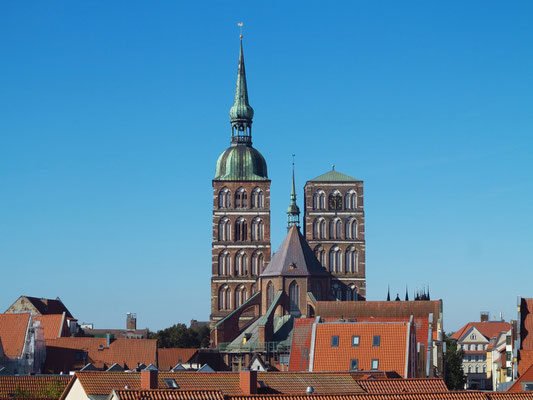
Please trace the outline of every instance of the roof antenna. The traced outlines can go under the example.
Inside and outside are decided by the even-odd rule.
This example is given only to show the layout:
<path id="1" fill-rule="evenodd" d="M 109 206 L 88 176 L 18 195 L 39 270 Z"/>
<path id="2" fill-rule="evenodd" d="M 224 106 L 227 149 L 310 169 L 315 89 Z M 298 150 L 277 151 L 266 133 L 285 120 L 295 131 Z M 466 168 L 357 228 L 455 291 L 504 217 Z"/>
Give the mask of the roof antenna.
<path id="1" fill-rule="evenodd" d="M 243 22 L 239 22 L 237 25 L 239 26 L 240 30 L 240 39 L 244 38 L 243 37 Z"/>
<path id="2" fill-rule="evenodd" d="M 332 164 L 332 171 L 335 171 L 335 164 Z"/>

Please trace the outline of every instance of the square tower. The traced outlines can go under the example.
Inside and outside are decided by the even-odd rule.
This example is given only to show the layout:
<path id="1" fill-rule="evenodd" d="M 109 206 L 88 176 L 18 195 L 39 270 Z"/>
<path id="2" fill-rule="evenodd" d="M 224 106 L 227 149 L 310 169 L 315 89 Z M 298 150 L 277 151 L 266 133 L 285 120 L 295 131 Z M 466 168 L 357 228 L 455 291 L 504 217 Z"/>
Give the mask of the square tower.
<path id="1" fill-rule="evenodd" d="M 306 182 L 305 188 L 304 211 L 305 215 L 304 232 L 307 241 L 324 268 L 331 273 L 331 296 L 342 301 L 366 300 L 364 207 L 363 200 L 363 181 L 338 172 L 333 167 L 331 171 Z"/>

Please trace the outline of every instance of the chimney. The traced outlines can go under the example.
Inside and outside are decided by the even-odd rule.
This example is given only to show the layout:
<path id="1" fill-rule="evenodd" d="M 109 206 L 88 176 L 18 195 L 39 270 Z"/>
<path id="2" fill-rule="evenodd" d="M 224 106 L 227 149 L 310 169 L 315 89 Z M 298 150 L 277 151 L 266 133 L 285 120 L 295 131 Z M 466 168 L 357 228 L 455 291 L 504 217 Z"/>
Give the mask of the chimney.
<path id="1" fill-rule="evenodd" d="M 110 346 L 111 339 L 111 335 L 110 333 L 106 333 L 106 348 L 109 348 Z"/>
<path id="2" fill-rule="evenodd" d="M 244 395 L 248 395 L 257 394 L 257 371 L 244 370 L 239 372 L 240 384 L 240 388 L 243 392 Z"/>
<path id="3" fill-rule="evenodd" d="M 128 312 L 127 314 L 126 327 L 127 330 L 136 330 L 136 315 L 137 314 Z"/>
<path id="4" fill-rule="evenodd" d="M 145 390 L 158 389 L 158 371 L 156 370 L 143 370 L 145 371 L 141 371 L 141 385 L 140 389 Z"/>
<path id="5" fill-rule="evenodd" d="M 488 322 L 489 320 L 489 312 L 481 312 L 480 315 L 480 322 Z"/>

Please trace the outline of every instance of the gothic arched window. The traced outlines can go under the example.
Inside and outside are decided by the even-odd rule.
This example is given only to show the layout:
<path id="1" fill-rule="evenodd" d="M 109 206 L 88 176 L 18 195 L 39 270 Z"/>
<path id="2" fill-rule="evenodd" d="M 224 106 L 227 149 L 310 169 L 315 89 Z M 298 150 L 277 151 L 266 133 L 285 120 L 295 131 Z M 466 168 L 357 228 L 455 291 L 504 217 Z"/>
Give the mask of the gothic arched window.
<path id="1" fill-rule="evenodd" d="M 358 295 L 356 286 L 353 284 L 349 286 L 346 292 L 346 300 L 349 301 L 357 301 L 358 299 Z"/>
<path id="2" fill-rule="evenodd" d="M 357 193 L 352 189 L 346 193 L 345 198 L 345 208 L 355 210 L 357 207 Z"/>
<path id="3" fill-rule="evenodd" d="M 289 295 L 290 305 L 289 309 L 291 313 L 299 313 L 300 307 L 299 290 L 299 286 L 296 281 L 294 281 L 290 284 L 289 289 Z"/>
<path id="4" fill-rule="evenodd" d="M 257 276 L 262 272 L 264 259 L 262 253 L 260 252 L 254 252 L 252 256 L 252 274 L 253 276 Z"/>
<path id="5" fill-rule="evenodd" d="M 241 187 L 236 191 L 235 196 L 235 207 L 238 208 L 246 208 L 247 206 L 247 194 L 246 190 L 242 187 Z"/>
<path id="6" fill-rule="evenodd" d="M 251 286 L 251 296 L 255 294 L 257 290 L 256 285 L 254 282 Z"/>
<path id="7" fill-rule="evenodd" d="M 324 191 L 319 191 L 319 209 L 324 210 L 326 209 L 326 196 Z"/>
<path id="8" fill-rule="evenodd" d="M 332 272 L 342 272 L 342 263 L 341 250 L 336 245 L 335 247 L 331 248 L 329 255 L 329 271 Z"/>
<path id="9" fill-rule="evenodd" d="M 338 300 L 342 301 L 342 289 L 338 283 L 334 283 L 331 288 L 331 292 L 333 297 Z"/>
<path id="10" fill-rule="evenodd" d="M 345 266 L 346 264 L 346 272 L 353 273 L 358 272 L 358 254 L 355 248 L 351 247 L 346 250 L 345 256 L 346 254 Z"/>
<path id="11" fill-rule="evenodd" d="M 345 233 L 346 239 L 357 239 L 358 233 L 358 223 L 356 219 L 355 218 L 351 218 L 346 222 Z"/>
<path id="12" fill-rule="evenodd" d="M 227 285 L 223 285 L 219 290 L 218 297 L 219 306 L 219 310 L 229 310 L 231 307 L 231 291 Z"/>
<path id="13" fill-rule="evenodd" d="M 247 257 L 246 253 L 243 252 L 245 251 L 241 251 L 235 255 L 235 275 L 238 276 L 246 276 L 248 273 L 247 261 Z"/>
<path id="14" fill-rule="evenodd" d="M 326 236 L 326 223 L 324 218 L 320 217 L 314 221 L 313 231 L 313 235 L 315 239 L 324 239 Z"/>
<path id="15" fill-rule="evenodd" d="M 235 225 L 235 241 L 246 241 L 247 239 L 247 225 L 246 220 L 242 217 L 240 217 L 236 220 Z"/>
<path id="16" fill-rule="evenodd" d="M 219 254 L 218 263 L 218 271 L 219 275 L 229 275 L 229 274 L 231 270 L 231 258 L 230 254 L 226 251 L 224 250 L 223 252 Z"/>
<path id="17" fill-rule="evenodd" d="M 219 208 L 229 208 L 231 205 L 231 194 L 228 188 L 224 187 L 219 191 L 218 200 L 218 204 Z"/>
<path id="18" fill-rule="evenodd" d="M 221 241 L 229 241 L 231 237 L 231 224 L 228 218 L 227 217 L 223 217 L 219 222 L 218 227 L 218 240 Z"/>
<path id="19" fill-rule="evenodd" d="M 264 195 L 262 189 L 258 187 L 257 187 L 253 190 L 251 200 L 251 207 L 254 208 L 263 208 L 264 206 Z"/>
<path id="20" fill-rule="evenodd" d="M 246 302 L 247 298 L 247 293 L 246 289 L 244 285 L 240 285 L 235 291 L 235 308 L 239 307 Z"/>
<path id="21" fill-rule="evenodd" d="M 341 238 L 342 224 L 340 218 L 334 218 L 330 221 L 329 228 L 329 238 L 332 239 L 339 239 Z"/>
<path id="22" fill-rule="evenodd" d="M 252 222 L 251 231 L 252 237 L 252 241 L 260 241 L 264 240 L 264 225 L 263 221 L 259 218 L 255 218 Z"/>
<path id="23" fill-rule="evenodd" d="M 272 282 L 270 280 L 267 285 L 267 309 L 269 308 L 272 303 L 274 299 L 274 286 Z"/>

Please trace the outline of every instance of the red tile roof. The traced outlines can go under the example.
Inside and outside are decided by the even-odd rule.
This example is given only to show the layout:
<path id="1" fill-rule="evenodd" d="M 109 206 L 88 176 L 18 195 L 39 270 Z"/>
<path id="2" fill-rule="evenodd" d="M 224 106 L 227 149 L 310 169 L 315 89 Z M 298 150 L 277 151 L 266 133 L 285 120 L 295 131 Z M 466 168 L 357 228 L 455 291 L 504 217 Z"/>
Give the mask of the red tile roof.
<path id="1" fill-rule="evenodd" d="M 115 394 L 122 400 L 224 400 L 223 394 L 219 391 L 214 391 L 200 390 L 194 391 L 186 390 L 166 389 L 144 390 L 134 390 L 131 389 L 127 390 L 115 390 Z"/>
<path id="2" fill-rule="evenodd" d="M 70 376 L 0 376 L 0 397 L 13 397 L 18 393 L 17 398 L 22 396 L 35 398 L 37 397 L 41 398 L 45 397 L 50 398 L 59 398 L 59 396 L 67 385 L 71 378 Z"/>
<path id="3" fill-rule="evenodd" d="M 513 384 L 508 390 L 508 392 L 521 392 L 525 391 L 523 389 L 522 382 L 533 382 L 533 365 L 530 365 Z"/>
<path id="4" fill-rule="evenodd" d="M 34 320 L 40 322 L 43 332 L 45 340 L 54 339 L 59 337 L 68 336 L 68 326 L 66 321 L 66 317 L 62 314 L 52 314 L 50 315 L 35 316 Z"/>
<path id="5" fill-rule="evenodd" d="M 260 395 L 238 396 L 227 396 L 226 400 L 308 400 L 311 398 L 314 400 L 533 400 L 533 392 L 523 393 L 493 392 L 457 391 L 453 392 L 431 393 L 391 393 L 379 394 L 367 393 L 339 395 L 332 394 L 330 395 L 308 395 L 304 394 L 292 395 Z"/>
<path id="6" fill-rule="evenodd" d="M 532 364 L 533 366 L 533 350 L 519 350 L 518 355 L 518 374 L 519 376 L 523 374 Z"/>
<path id="7" fill-rule="evenodd" d="M 290 394 L 305 393 L 307 386 L 313 386 L 317 394 L 334 393 L 351 393 L 364 392 L 355 379 L 348 373 L 321 373 L 307 372 L 303 373 L 277 372 L 259 372 L 257 377 L 259 393 L 279 393 Z M 158 377 L 158 388 L 167 388 L 163 378 L 173 378 L 181 390 L 219 390 L 225 395 L 242 395 L 239 373 L 235 372 L 204 372 L 181 371 L 177 372 L 159 372 Z M 141 373 L 117 372 L 76 372 L 75 376 L 79 381 L 87 394 L 108 394 L 113 390 L 118 390 L 128 386 L 136 390 L 140 389 Z"/>
<path id="8" fill-rule="evenodd" d="M 90 362 L 97 368 L 108 367 L 116 363 L 127 369 L 132 369 L 137 367 L 139 363 L 144 363 L 145 365 L 156 364 L 157 341 L 154 339 L 118 339 L 112 340 L 108 349 L 106 346 L 106 338 L 79 337 L 66 337 L 64 338 L 51 339 L 46 341 L 47 351 L 47 356 L 44 370 L 56 372 L 68 372 L 74 369 L 78 369 Z M 86 355 L 86 358 L 81 356 Z"/>
<path id="9" fill-rule="evenodd" d="M 157 350 L 158 356 L 158 366 L 159 370 L 164 371 L 168 371 L 175 367 L 178 364 L 184 364 L 188 362 L 198 351 L 198 349 L 180 348 L 161 348 Z"/>
<path id="10" fill-rule="evenodd" d="M 325 318 L 333 317 L 338 318 L 367 318 L 371 317 L 378 318 L 398 318 L 407 319 L 412 315 L 416 318 L 427 318 L 428 314 L 433 313 L 434 323 L 440 317 L 441 301 L 436 301 L 345 301 L 340 302 L 324 301 L 317 301 L 315 314 Z"/>
<path id="11" fill-rule="evenodd" d="M 316 328 L 313 365 L 313 371 L 349 371 L 351 359 L 358 359 L 358 370 L 369 371 L 373 368 L 371 363 L 374 358 L 379 360 L 378 370 L 385 371 L 394 371 L 405 377 L 406 361 L 406 347 L 408 340 L 409 323 L 357 323 L 326 323 L 318 324 Z M 360 343 L 358 347 L 352 347 L 352 336 L 360 336 Z M 337 347 L 331 347 L 332 336 L 339 336 L 339 342 Z M 373 338 L 376 334 L 381 337 L 379 346 L 373 346 Z"/>
<path id="12" fill-rule="evenodd" d="M 10 358 L 17 358 L 21 356 L 27 332 L 31 314 L 29 313 L 22 313 L 18 314 L 0 314 L 0 341 L 5 355 Z"/>
<path id="13" fill-rule="evenodd" d="M 305 371 L 309 370 L 309 356 L 311 344 L 312 329 L 315 318 L 296 318 L 294 324 L 291 349 L 289 364 L 289 371 Z"/>
<path id="14" fill-rule="evenodd" d="M 488 321 L 484 322 L 470 322 L 468 323 L 452 335 L 452 339 L 459 340 L 473 327 L 474 327 L 482 334 L 488 339 L 498 336 L 502 332 L 506 332 L 510 330 L 511 326 L 509 323 L 501 321 Z"/>
<path id="15" fill-rule="evenodd" d="M 359 385 L 368 393 L 401 393 L 405 392 L 420 393 L 447 392 L 448 390 L 442 378 L 411 378 L 409 379 L 371 379 L 359 381 Z"/>

